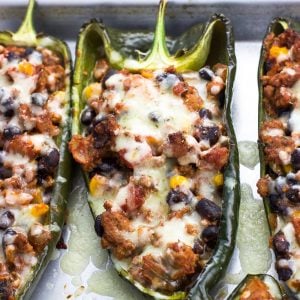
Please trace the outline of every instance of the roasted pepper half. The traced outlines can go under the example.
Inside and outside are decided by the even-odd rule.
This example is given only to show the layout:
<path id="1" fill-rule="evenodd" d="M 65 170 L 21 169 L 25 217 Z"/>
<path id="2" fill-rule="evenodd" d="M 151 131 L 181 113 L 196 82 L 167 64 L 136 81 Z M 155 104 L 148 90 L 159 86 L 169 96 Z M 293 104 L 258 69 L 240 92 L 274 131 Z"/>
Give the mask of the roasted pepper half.
<path id="1" fill-rule="evenodd" d="M 214 15 L 206 25 L 198 24 L 178 38 L 166 37 L 164 22 L 166 2 L 161 0 L 155 33 L 123 31 L 107 28 L 101 23 L 94 21 L 83 26 L 78 37 L 74 78 L 74 104 L 73 137 L 69 146 L 75 160 L 83 166 L 85 179 L 90 192 L 89 203 L 95 219 L 95 230 L 102 239 L 102 246 L 111 250 L 116 269 L 139 289 L 145 293 L 161 299 L 183 299 L 187 297 L 210 298 L 208 292 L 225 271 L 234 247 L 237 224 L 239 201 L 239 184 L 238 155 L 231 117 L 231 106 L 232 86 L 235 73 L 235 60 L 232 30 L 228 20 L 223 15 Z M 206 170 L 199 173 L 199 180 L 210 187 L 212 194 L 208 195 L 206 190 L 197 198 L 191 192 L 196 182 L 194 177 L 199 167 L 199 158 L 207 165 Z M 160 224 L 141 226 L 137 232 L 133 227 L 139 223 L 137 216 L 147 224 L 157 215 L 169 216 Z M 205 91 L 203 97 L 210 97 L 214 107 L 206 108 L 206 99 L 202 99 L 193 85 L 194 80 L 203 84 Z M 171 239 L 176 227 L 181 232 L 188 228 L 185 237 L 193 237 L 183 243 Z M 187 139 L 187 133 L 194 130 L 192 123 L 196 119 L 203 123 Z M 136 254 L 129 271 L 123 264 Z M 153 252 L 165 241 L 163 255 Z M 193 148 L 203 151 L 201 159 L 197 153 L 191 154 Z M 151 203 L 148 196 L 154 194 L 151 209 L 145 207 Z M 205 228 L 200 237 L 199 226 L 201 221 Z M 205 253 L 211 253 L 206 260 L 198 258 Z M 141 88 L 145 89 L 137 98 L 135 92 Z M 174 124 L 176 115 L 183 123 Z M 193 226 L 187 219 L 191 217 L 196 220 Z M 216 115 L 220 117 L 217 125 L 213 122 Z M 215 203 L 213 193 L 220 201 Z M 198 144 L 202 144 L 194 148 L 190 143 Z M 164 224 L 169 227 L 164 232 Z M 183 227 L 186 220 L 188 227 Z M 196 273 L 197 279 L 191 278 Z M 167 132 L 167 138 L 162 137 Z"/>
<path id="2" fill-rule="evenodd" d="M 0 87 L 1 143 L 0 181 L 1 207 L 0 213 L 1 247 L 1 256 L 0 299 L 30 299 L 31 294 L 48 262 L 59 238 L 64 221 L 69 182 L 70 168 L 70 157 L 67 148 L 70 132 L 71 72 L 71 57 L 67 45 L 58 39 L 40 34 L 36 34 L 33 23 L 34 0 L 30 0 L 25 18 L 19 30 L 15 33 L 8 31 L 0 32 L 1 88 Z"/>
<path id="3" fill-rule="evenodd" d="M 259 94 L 259 132 L 260 146 L 261 178 L 257 184 L 259 193 L 263 197 L 271 234 L 271 245 L 275 253 L 276 259 L 275 266 L 279 279 L 286 283 L 286 288 L 299 297 L 300 287 L 298 256 L 300 244 L 300 231 L 299 205 L 300 201 L 299 186 L 299 157 L 300 150 L 299 137 L 300 133 L 299 126 L 299 105 L 300 101 L 299 88 L 300 80 L 299 57 L 300 53 L 299 49 L 300 43 L 299 24 L 291 20 L 277 18 L 269 25 L 262 47 L 258 76 Z"/>

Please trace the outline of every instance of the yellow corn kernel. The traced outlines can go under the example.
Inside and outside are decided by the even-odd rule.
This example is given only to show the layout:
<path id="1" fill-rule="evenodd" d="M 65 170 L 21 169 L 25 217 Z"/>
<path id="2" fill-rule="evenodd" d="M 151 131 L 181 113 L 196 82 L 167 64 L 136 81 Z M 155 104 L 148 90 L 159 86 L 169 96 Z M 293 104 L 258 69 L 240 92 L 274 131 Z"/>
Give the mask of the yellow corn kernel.
<path id="1" fill-rule="evenodd" d="M 83 90 L 83 98 L 87 101 L 91 100 L 92 99 L 98 99 L 100 96 L 102 91 L 102 87 L 100 83 L 93 83 L 89 85 Z"/>
<path id="2" fill-rule="evenodd" d="M 218 187 L 223 185 L 224 181 L 224 178 L 222 173 L 218 172 L 213 178 L 213 181 L 214 185 Z"/>
<path id="3" fill-rule="evenodd" d="M 19 72 L 21 72 L 29 76 L 32 76 L 34 74 L 35 70 L 34 66 L 30 63 L 26 61 L 21 61 L 23 62 L 19 63 L 18 68 Z"/>
<path id="4" fill-rule="evenodd" d="M 160 140 L 152 136 L 148 136 L 147 135 L 146 140 L 149 145 L 158 145 L 162 142 Z"/>
<path id="5" fill-rule="evenodd" d="M 37 188 L 32 195 L 35 203 L 42 203 L 42 192 L 40 188 Z"/>
<path id="6" fill-rule="evenodd" d="M 281 54 L 288 54 L 288 52 L 289 50 L 285 47 L 272 46 L 270 50 L 270 56 L 274 58 L 275 58 Z"/>
<path id="7" fill-rule="evenodd" d="M 36 217 L 39 217 L 44 215 L 49 211 L 49 207 L 48 205 L 43 203 L 38 203 L 40 204 L 35 204 L 31 209 L 31 214 Z"/>
<path id="8" fill-rule="evenodd" d="M 141 75 L 145 78 L 149 79 L 153 78 L 153 72 L 150 70 L 142 70 L 141 73 Z"/>
<path id="9" fill-rule="evenodd" d="M 286 174 L 292 171 L 292 167 L 291 164 L 287 164 L 289 165 L 284 165 L 283 168 Z"/>
<path id="10" fill-rule="evenodd" d="M 298 210 L 294 211 L 292 214 L 292 218 L 295 219 L 300 219 L 300 211 Z"/>
<path id="11" fill-rule="evenodd" d="M 187 178 L 183 176 L 179 175 L 175 175 L 170 178 L 169 183 L 170 187 L 173 189 L 177 187 L 186 183 L 187 182 Z"/>
<path id="12" fill-rule="evenodd" d="M 89 185 L 89 189 L 92 196 L 101 196 L 105 190 L 106 178 L 100 175 L 96 174 L 97 175 L 94 175 L 90 181 Z"/>

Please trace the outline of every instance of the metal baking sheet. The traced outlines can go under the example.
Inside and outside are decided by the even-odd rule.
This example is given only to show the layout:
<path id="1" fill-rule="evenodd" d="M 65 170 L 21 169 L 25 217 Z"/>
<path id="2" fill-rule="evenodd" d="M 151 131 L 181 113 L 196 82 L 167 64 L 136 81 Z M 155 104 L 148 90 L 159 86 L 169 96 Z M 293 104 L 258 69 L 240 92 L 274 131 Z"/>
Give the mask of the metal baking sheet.
<path id="1" fill-rule="evenodd" d="M 251 141 L 253 146 L 257 139 L 257 106 L 258 101 L 257 80 L 257 70 L 261 41 L 265 33 L 266 27 L 273 17 L 280 16 L 300 19 L 300 0 L 280 1 L 217 1 L 189 0 L 170 2 L 167 11 L 167 30 L 169 34 L 177 34 L 182 32 L 191 25 L 208 20 L 213 13 L 222 13 L 231 19 L 234 29 L 236 40 L 237 71 L 234 89 L 232 113 L 238 142 Z M 64 236 L 68 249 L 56 251 L 31 299 L 35 300 L 66 299 L 114 299 L 118 300 L 133 299 L 149 299 L 119 277 L 113 269 L 105 251 L 101 250 L 99 240 L 93 231 L 93 221 L 86 203 L 86 193 L 79 170 L 75 166 L 72 191 L 69 198 L 69 211 Z M 141 1 L 124 0 L 121 5 L 118 0 L 102 1 L 92 0 L 88 1 L 80 0 L 39 0 L 36 12 L 36 26 L 39 30 L 66 40 L 69 45 L 74 57 L 76 37 L 81 25 L 92 18 L 102 19 L 108 25 L 119 28 L 137 28 L 152 29 L 154 25 L 158 1 Z M 224 299 L 242 277 L 241 266 L 247 271 L 260 271 L 270 265 L 263 256 L 249 267 L 246 261 L 240 261 L 239 249 L 236 248 L 225 278 L 214 289 L 214 299 Z M 15 31 L 24 16 L 26 1 L 22 0 L 9 1 L 0 0 L 0 30 L 10 29 Z M 259 164 L 253 170 L 241 165 L 241 183 L 246 183 L 251 186 L 253 194 L 253 214 L 257 214 L 257 206 L 261 205 L 261 200 L 257 200 L 256 183 L 259 177 Z M 249 253 L 257 249 L 255 237 L 249 235 Z M 272 266 L 267 271 L 275 276 Z M 250 213 L 250 221 L 257 218 Z M 264 251 L 268 252 L 267 242 Z M 264 223 L 261 230 L 266 230 Z M 247 217 L 242 212 L 241 217 Z"/>

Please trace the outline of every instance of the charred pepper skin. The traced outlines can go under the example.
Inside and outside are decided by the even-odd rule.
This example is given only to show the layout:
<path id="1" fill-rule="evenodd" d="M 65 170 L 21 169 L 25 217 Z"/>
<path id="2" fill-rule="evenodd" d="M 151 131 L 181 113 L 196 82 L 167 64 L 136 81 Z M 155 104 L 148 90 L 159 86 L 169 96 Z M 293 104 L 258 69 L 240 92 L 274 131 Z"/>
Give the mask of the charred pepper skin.
<path id="1" fill-rule="evenodd" d="M 30 0 L 25 17 L 18 31 L 14 33 L 7 31 L 0 32 L 0 43 L 4 45 L 27 47 L 27 54 L 35 47 L 42 45 L 42 40 L 47 37 L 52 43 L 44 47 L 52 49 L 61 54 L 65 68 L 70 71 L 67 75 L 66 88 L 66 99 L 65 97 L 67 120 L 61 128 L 61 132 L 56 141 L 59 147 L 59 163 L 54 178 L 56 183 L 51 196 L 51 205 L 49 217 L 47 222 L 51 228 L 51 240 L 47 246 L 38 257 L 38 263 L 32 268 L 32 272 L 29 278 L 23 288 L 17 291 L 14 299 L 30 299 L 33 292 L 47 265 L 51 258 L 53 250 L 55 249 L 56 244 L 60 237 L 65 218 L 65 212 L 69 190 L 69 182 L 71 167 L 71 158 L 67 148 L 67 143 L 70 137 L 70 129 L 71 121 L 70 117 L 71 93 L 71 70 L 72 72 L 71 55 L 69 49 L 65 42 L 52 37 L 47 36 L 43 34 L 37 34 L 33 24 L 33 16 L 35 0 Z M 7 290 L 0 288 L 0 298 L 4 297 Z M 65 178 L 64 182 L 56 180 L 58 177 Z"/>
<path id="2" fill-rule="evenodd" d="M 189 291 L 177 292 L 169 296 L 163 295 L 143 287 L 137 286 L 141 291 L 156 297 L 163 296 L 164 299 L 212 299 L 208 293 L 223 275 L 231 258 L 234 248 L 237 229 L 239 202 L 240 197 L 239 178 L 239 169 L 238 150 L 231 117 L 231 102 L 233 81 L 235 76 L 236 63 L 232 30 L 229 20 L 222 15 L 214 15 L 206 25 L 200 24 L 184 34 L 181 38 L 181 45 L 192 41 L 194 46 L 183 55 L 179 57 L 171 56 L 167 47 L 168 40 L 165 35 L 164 20 L 166 1 L 160 1 L 159 14 L 153 43 L 151 48 L 152 33 L 123 31 L 108 28 L 94 20 L 84 25 L 80 31 L 77 42 L 75 70 L 73 78 L 73 116 L 72 135 L 83 133 L 83 127 L 80 118 L 86 104 L 81 99 L 82 92 L 86 84 L 90 82 L 92 71 L 97 60 L 101 58 L 98 48 L 101 44 L 111 68 L 119 70 L 125 68 L 133 72 L 141 70 L 152 70 L 172 66 L 180 73 L 186 70 L 198 71 L 208 64 L 223 63 L 228 66 L 224 108 L 224 116 L 226 128 L 230 141 L 230 153 L 229 162 L 225 171 L 225 183 L 223 191 L 222 216 L 220 222 L 220 230 L 214 254 Z M 129 60 L 116 48 L 109 37 L 114 34 L 113 40 L 126 41 L 126 53 L 136 54 L 134 43 L 130 43 L 130 39 L 143 41 L 142 49 L 152 48 L 144 59 Z M 95 219 L 97 216 L 96 208 L 92 201 L 88 201 Z M 118 272 L 134 284 L 125 271 L 119 268 Z M 88 187 L 89 179 L 88 173 L 84 171 L 84 177 Z M 180 53 L 179 49 L 173 49 L 173 53 Z M 99 230 L 100 236 L 103 231 Z M 97 219 L 97 229 L 99 224 Z M 120 59 L 115 60 L 116 56 Z"/>
<path id="3" fill-rule="evenodd" d="M 261 78 L 265 73 L 269 71 L 269 66 L 270 62 L 265 60 L 266 50 L 263 44 L 262 45 L 259 64 L 258 69 L 258 86 L 259 90 L 258 113 L 258 135 L 259 137 L 261 125 L 266 118 L 266 112 L 264 108 L 263 97 L 264 99 L 263 90 L 263 86 Z M 276 214 L 286 215 L 286 205 L 279 200 L 277 195 L 269 195 L 269 197 L 264 197 L 263 199 L 265 211 L 267 217 L 269 228 L 270 235 L 273 236 L 274 232 L 274 224 L 272 224 L 272 219 L 273 221 Z M 273 33 L 277 35 L 281 33 L 286 29 L 290 28 L 300 33 L 300 24 L 291 19 L 278 17 L 274 19 L 269 25 L 266 32 L 264 39 L 264 41 L 268 34 Z M 260 142 L 258 148 L 259 148 L 260 166 L 260 177 L 263 178 L 268 172 L 269 168 L 265 160 L 264 148 L 264 144 Z M 299 297 L 299 293 L 296 295 L 284 282 L 283 286 L 285 291 L 284 292 L 290 297 L 285 299 L 295 299 L 295 297 Z M 298 154 L 295 150 L 292 155 L 292 161 L 294 164 L 294 171 L 298 170 Z M 290 198 L 289 201 L 294 202 L 298 201 L 295 196 L 291 194 L 293 192 L 289 191 L 287 196 Z M 281 280 L 282 278 L 280 274 Z"/>

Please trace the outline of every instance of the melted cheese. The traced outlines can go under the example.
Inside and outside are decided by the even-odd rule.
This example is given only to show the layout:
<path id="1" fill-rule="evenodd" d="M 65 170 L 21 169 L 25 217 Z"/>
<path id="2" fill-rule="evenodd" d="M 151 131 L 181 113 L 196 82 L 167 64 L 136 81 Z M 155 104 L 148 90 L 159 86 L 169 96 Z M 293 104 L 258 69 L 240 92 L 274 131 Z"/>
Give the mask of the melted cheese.
<path id="1" fill-rule="evenodd" d="M 201 156 L 204 151 L 208 152 L 211 148 L 208 140 L 199 141 L 194 137 L 197 126 L 214 126 L 219 125 L 221 116 L 216 99 L 207 99 L 207 81 L 201 79 L 198 72 L 189 72 L 181 75 L 190 86 L 195 87 L 203 102 L 203 106 L 212 110 L 213 120 L 201 119 L 198 111 L 191 111 L 184 101 L 188 101 L 173 92 L 174 85 L 178 84 L 181 79 L 175 74 L 166 74 L 161 70 L 156 70 L 149 79 L 138 74 L 125 74 L 120 73 L 113 75 L 105 82 L 106 88 L 103 92 L 103 102 L 100 110 L 103 115 L 110 113 L 115 115 L 118 128 L 115 132 L 114 142 L 110 150 L 118 153 L 122 160 L 130 167 L 132 174 L 129 179 L 123 180 L 108 178 L 107 187 L 101 195 L 90 199 L 93 209 L 99 213 L 103 211 L 100 204 L 108 200 L 112 207 L 112 211 L 128 211 L 130 222 L 130 231 L 118 231 L 124 239 L 131 242 L 138 248 L 139 254 L 134 256 L 134 262 L 142 261 L 143 256 L 151 254 L 159 260 L 163 260 L 170 244 L 177 243 L 193 248 L 195 240 L 199 238 L 204 227 L 212 223 L 207 220 L 202 220 L 195 207 L 199 197 L 205 197 L 220 205 L 221 200 L 213 181 L 217 171 L 201 169 Z M 148 183 L 143 201 L 137 213 L 129 209 L 128 201 L 132 201 L 132 185 L 142 179 Z M 180 133 L 186 143 L 187 153 L 176 159 L 172 153 L 169 155 L 170 142 L 169 134 Z M 171 188 L 169 182 L 170 178 L 175 175 L 181 175 L 179 166 L 186 166 L 194 163 L 198 169 L 192 175 L 188 174 L 184 184 Z M 113 257 L 114 262 L 122 269 L 129 270 L 132 265 L 132 257 L 119 260 Z M 184 201 L 177 203 L 172 203 L 172 194 L 179 192 L 184 194 Z M 226 145 L 228 138 L 222 135 L 217 143 Z M 215 81 L 223 85 L 222 79 L 216 75 Z M 207 249 L 206 257 L 210 257 L 211 251 Z"/>

